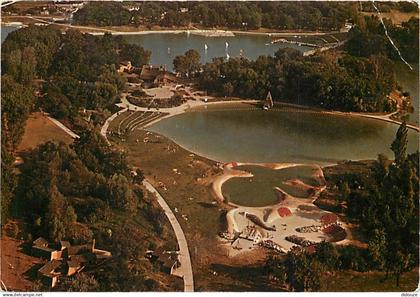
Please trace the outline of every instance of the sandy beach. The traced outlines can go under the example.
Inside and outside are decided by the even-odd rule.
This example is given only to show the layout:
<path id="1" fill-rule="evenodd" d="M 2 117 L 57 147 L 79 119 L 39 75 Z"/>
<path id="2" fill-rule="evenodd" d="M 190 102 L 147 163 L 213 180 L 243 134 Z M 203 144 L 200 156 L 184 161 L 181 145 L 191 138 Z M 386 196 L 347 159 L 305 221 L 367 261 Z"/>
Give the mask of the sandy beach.
<path id="1" fill-rule="evenodd" d="M 226 202 L 222 189 L 223 183 L 234 177 L 253 177 L 252 173 L 235 169 L 235 167 L 246 165 L 261 166 L 277 170 L 300 166 L 308 166 L 307 164 L 281 163 L 239 163 L 231 162 L 223 166 L 223 173 L 215 177 L 211 188 L 219 202 L 223 202 L 234 208 L 229 211 L 226 216 L 228 226 L 226 231 L 235 238 L 230 244 L 225 243 L 231 257 L 244 252 L 259 248 L 264 241 L 269 241 L 278 245 L 281 251 L 286 252 L 296 244 L 285 238 L 292 236 L 300 237 L 309 242 L 315 243 L 323 241 L 331 241 L 338 242 L 346 238 L 338 238 L 337 234 L 345 232 L 346 228 L 333 213 L 320 209 L 312 203 L 326 187 L 322 169 L 319 165 L 312 165 L 318 169 L 312 176 L 325 185 L 317 187 L 309 185 L 297 178 L 282 183 L 314 192 L 307 198 L 298 198 L 291 195 L 279 187 L 274 187 L 281 198 L 277 204 L 260 207 L 249 207 L 236 204 L 230 201 Z M 323 221 L 325 217 L 336 218 L 327 224 Z M 313 231 L 307 232 L 299 231 L 307 228 Z"/>

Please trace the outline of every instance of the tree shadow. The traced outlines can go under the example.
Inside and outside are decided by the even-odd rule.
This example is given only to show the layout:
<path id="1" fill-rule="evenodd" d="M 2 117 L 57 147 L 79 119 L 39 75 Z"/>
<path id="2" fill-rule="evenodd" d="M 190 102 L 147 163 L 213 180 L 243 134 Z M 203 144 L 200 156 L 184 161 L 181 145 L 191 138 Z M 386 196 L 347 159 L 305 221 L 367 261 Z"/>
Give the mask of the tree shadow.
<path id="1" fill-rule="evenodd" d="M 274 287 L 268 283 L 267 274 L 263 266 L 262 265 L 256 266 L 234 266 L 222 264 L 211 264 L 211 269 L 222 275 L 225 274 L 229 275 L 230 278 L 237 280 L 243 284 L 230 284 L 228 290 L 231 291 L 244 291 L 275 292 L 284 291 L 280 288 Z M 227 284 L 224 284 L 225 289 Z"/>

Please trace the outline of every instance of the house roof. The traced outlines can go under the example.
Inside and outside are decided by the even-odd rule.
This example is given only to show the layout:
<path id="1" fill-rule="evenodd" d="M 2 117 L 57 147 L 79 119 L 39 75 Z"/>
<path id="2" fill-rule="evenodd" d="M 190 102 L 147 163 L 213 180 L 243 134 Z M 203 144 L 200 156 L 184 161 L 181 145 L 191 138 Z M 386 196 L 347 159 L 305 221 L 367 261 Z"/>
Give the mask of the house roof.
<path id="1" fill-rule="evenodd" d="M 85 263 L 96 259 L 95 255 L 90 253 L 84 253 L 86 254 L 75 255 L 71 256 L 71 261 L 73 261 L 79 263 Z"/>
<path id="2" fill-rule="evenodd" d="M 50 261 L 40 268 L 38 271 L 39 272 L 45 275 L 50 275 L 60 266 L 62 262 L 57 260 L 54 260 Z"/>
<path id="3" fill-rule="evenodd" d="M 55 250 L 48 247 L 42 246 L 34 246 L 31 248 L 35 249 L 50 253 L 54 251 L 55 251 Z"/>
<path id="4" fill-rule="evenodd" d="M 33 245 L 38 247 L 42 247 L 43 245 L 43 247 L 48 246 L 48 241 L 42 237 L 37 238 L 34 242 L 33 240 Z"/>
<path id="5" fill-rule="evenodd" d="M 68 253 L 68 255 L 75 255 L 80 254 L 83 252 L 89 251 L 92 252 L 93 250 L 93 243 L 94 242 L 82 245 L 76 245 L 67 247 Z"/>
<path id="6" fill-rule="evenodd" d="M 61 248 L 67 248 L 71 246 L 70 242 L 68 241 L 60 241 L 60 244 Z"/>
<path id="7" fill-rule="evenodd" d="M 121 61 L 120 64 L 126 66 L 131 65 L 131 61 Z"/>
<path id="8" fill-rule="evenodd" d="M 178 261 L 177 255 L 175 254 L 169 254 L 165 253 L 160 255 L 158 261 L 162 262 L 163 265 L 170 268 Z"/>
<path id="9" fill-rule="evenodd" d="M 143 79 L 150 80 L 154 80 L 159 73 L 163 71 L 161 68 L 148 66 L 144 65 L 146 66 L 143 66 L 140 74 L 140 78 Z"/>
<path id="10" fill-rule="evenodd" d="M 155 79 L 162 78 L 164 78 L 172 80 L 176 80 L 176 76 L 173 74 L 169 72 L 165 71 L 161 71 L 156 77 Z"/>

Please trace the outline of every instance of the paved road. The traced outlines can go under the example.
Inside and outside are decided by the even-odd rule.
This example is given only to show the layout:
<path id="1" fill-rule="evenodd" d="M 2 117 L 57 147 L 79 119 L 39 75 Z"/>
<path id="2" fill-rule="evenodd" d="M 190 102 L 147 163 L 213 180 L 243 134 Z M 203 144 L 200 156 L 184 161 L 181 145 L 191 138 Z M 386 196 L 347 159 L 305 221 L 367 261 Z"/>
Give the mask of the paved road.
<path id="1" fill-rule="evenodd" d="M 180 251 L 179 259 L 181 264 L 174 274 L 183 277 L 184 283 L 184 292 L 194 292 L 193 275 L 190 255 L 187 242 L 183 231 L 177 219 L 172 211 L 164 199 L 154 187 L 146 180 L 144 180 L 143 183 L 147 190 L 155 194 L 157 198 L 158 204 L 162 207 L 172 226 L 174 230 L 178 243 Z"/>

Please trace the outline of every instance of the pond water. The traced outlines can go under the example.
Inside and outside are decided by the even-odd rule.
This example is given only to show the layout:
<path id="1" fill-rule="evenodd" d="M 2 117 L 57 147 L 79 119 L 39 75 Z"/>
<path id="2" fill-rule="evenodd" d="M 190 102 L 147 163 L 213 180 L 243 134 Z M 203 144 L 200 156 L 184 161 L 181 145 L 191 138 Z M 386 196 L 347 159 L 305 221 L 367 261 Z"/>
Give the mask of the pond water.
<path id="1" fill-rule="evenodd" d="M 273 110 L 267 112 L 255 109 L 251 110 L 240 108 L 236 110 L 215 110 L 188 112 L 159 122 L 148 129 L 170 138 L 183 147 L 206 157 L 223 162 L 235 161 L 240 162 L 289 162 L 326 164 L 344 160 L 376 159 L 379 152 L 393 158 L 393 153 L 389 148 L 395 136 L 398 125 L 381 121 L 353 116 L 322 114 L 315 112 L 285 109 Z M 418 148 L 419 133 L 410 129 L 408 134 L 409 140 L 408 151 L 413 152 Z"/>
<path id="2" fill-rule="evenodd" d="M 222 189 L 224 197 L 229 201 L 242 206 L 247 206 L 258 207 L 277 204 L 278 199 L 273 187 L 278 187 L 290 195 L 300 198 L 307 198 L 311 194 L 300 188 L 284 184 L 287 180 L 298 179 L 310 185 L 315 186 L 321 185 L 319 181 L 312 177 L 312 174 L 318 170 L 316 167 L 306 166 L 293 167 L 277 170 L 272 169 L 260 166 L 239 166 L 234 169 L 250 172 L 255 176 L 246 178 L 242 177 L 235 177 L 230 179 L 223 184 Z"/>
<path id="3" fill-rule="evenodd" d="M 1 43 L 3 43 L 6 38 L 8 34 L 20 28 L 16 26 L 1 26 Z"/>

